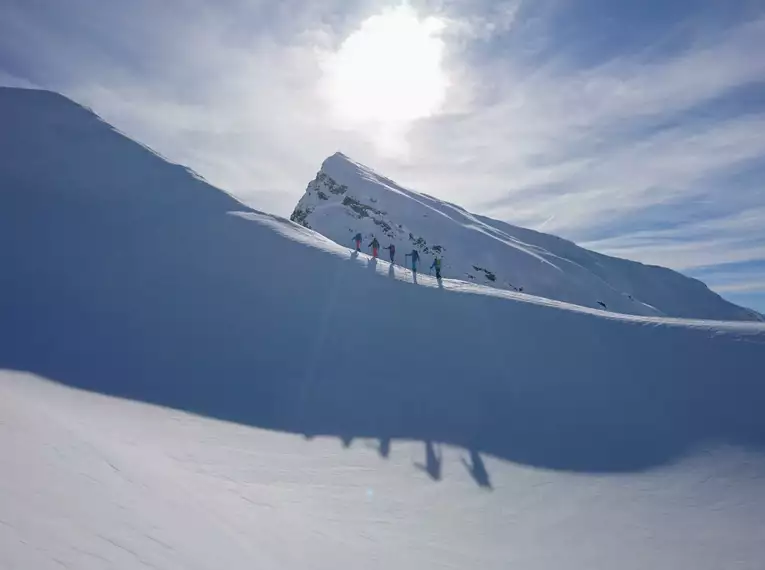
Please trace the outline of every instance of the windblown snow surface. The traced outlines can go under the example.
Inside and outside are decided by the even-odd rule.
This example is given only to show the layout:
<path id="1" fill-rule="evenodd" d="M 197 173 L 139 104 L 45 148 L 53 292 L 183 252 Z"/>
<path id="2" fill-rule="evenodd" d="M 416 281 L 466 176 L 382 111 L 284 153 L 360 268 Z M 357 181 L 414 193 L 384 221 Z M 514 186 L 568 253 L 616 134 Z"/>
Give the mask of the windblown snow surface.
<path id="1" fill-rule="evenodd" d="M 435 256 L 441 257 L 445 276 L 506 290 L 519 291 L 589 307 L 636 315 L 754 321 L 765 320 L 762 315 L 730 303 L 712 291 L 703 283 L 663 267 L 645 265 L 592 252 L 563 239 L 469 213 L 460 207 L 405 188 L 338 152 L 326 160 L 293 211 L 291 219 L 324 235 L 341 244 L 348 244 L 359 231 L 364 237 L 364 251 L 369 252 L 368 243 L 375 235 L 383 246 L 395 245 L 398 264 L 405 264 L 404 254 L 416 249 L 422 257 L 425 272 Z"/>
<path id="2" fill-rule="evenodd" d="M 248 209 L 187 171 L 119 134 L 88 111 L 53 93 L 0 89 L 0 568 L 318 569 L 457 568 L 551 570 L 722 568 L 761 570 L 765 564 L 765 324 L 678 320 L 622 315 L 448 279 L 442 283 L 358 254 L 292 222 Z"/>

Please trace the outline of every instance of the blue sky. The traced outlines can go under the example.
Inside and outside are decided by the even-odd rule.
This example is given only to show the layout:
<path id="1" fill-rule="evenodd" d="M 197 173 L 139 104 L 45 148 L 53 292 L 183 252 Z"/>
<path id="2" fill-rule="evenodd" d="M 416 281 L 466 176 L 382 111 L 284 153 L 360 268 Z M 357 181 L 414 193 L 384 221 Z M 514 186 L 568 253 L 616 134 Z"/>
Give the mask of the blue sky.
<path id="1" fill-rule="evenodd" d="M 287 215 L 324 158 L 339 149 L 404 184 L 493 217 L 566 237 L 599 251 L 674 268 L 700 278 L 732 300 L 765 311 L 765 56 L 765 0 L 700 0 L 621 2 L 606 0 L 412 0 L 407 3 L 364 0 L 288 1 L 242 0 L 135 0 L 115 4 L 92 0 L 4 0 L 0 8 L 0 84 L 41 87 L 59 91 L 88 106 L 123 131 L 261 209 Z"/>

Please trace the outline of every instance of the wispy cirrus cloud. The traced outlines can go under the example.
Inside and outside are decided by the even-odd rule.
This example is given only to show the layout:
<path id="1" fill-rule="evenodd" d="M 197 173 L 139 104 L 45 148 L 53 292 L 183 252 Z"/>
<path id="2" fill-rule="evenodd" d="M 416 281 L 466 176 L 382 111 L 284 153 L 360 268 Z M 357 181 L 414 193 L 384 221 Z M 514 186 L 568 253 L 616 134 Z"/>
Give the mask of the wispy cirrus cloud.
<path id="1" fill-rule="evenodd" d="M 570 68 L 554 62 L 540 67 L 514 66 L 503 61 L 504 72 L 492 67 L 492 102 L 482 102 L 464 113 L 421 127 L 422 146 L 432 151 L 434 165 L 444 156 L 456 157 L 438 185 L 458 199 L 463 188 L 477 187 L 478 207 L 527 224 L 556 215 L 558 231 L 589 224 L 612 206 L 628 211 L 696 191 L 695 183 L 762 156 L 765 143 L 762 112 L 737 113 L 715 108 L 714 103 L 738 90 L 764 82 L 765 63 L 753 62 L 749 55 L 765 48 L 765 19 L 742 25 L 711 46 L 694 47 L 674 56 L 643 62 L 639 55 L 618 58 L 591 68 Z M 486 70 L 481 70 L 474 82 L 479 85 Z M 469 182 L 477 173 L 479 184 Z M 458 130 L 460 137 L 448 136 Z"/>
<path id="2" fill-rule="evenodd" d="M 697 37 L 665 54 L 646 48 L 580 67 L 557 59 L 545 62 L 504 60 L 492 71 L 491 97 L 465 113 L 423 126 L 417 134 L 439 149 L 432 154 L 456 158 L 446 166 L 434 160 L 430 169 L 439 172 L 438 189 L 447 198 L 511 221 L 567 236 L 601 251 L 687 271 L 731 292 L 738 285 L 731 275 L 738 274 L 747 291 L 765 290 L 759 273 L 747 274 L 747 265 L 765 259 L 765 227 L 763 178 L 765 161 L 765 62 L 751 56 L 765 50 L 765 18 L 757 17 L 706 37 Z M 723 281 L 707 270 L 711 266 L 738 262 Z M 420 187 L 433 183 L 414 169 L 410 173 Z M 480 83 L 484 70 L 474 80 Z"/>
<path id="3" fill-rule="evenodd" d="M 762 260 L 765 266 L 765 241 L 760 239 L 763 225 L 765 221 L 765 208 L 762 207 L 722 218 L 681 223 L 671 228 L 632 231 L 628 231 L 617 237 L 607 237 L 601 240 L 587 243 L 587 245 L 613 255 L 622 256 L 627 252 L 638 250 L 646 262 L 662 265 L 672 265 L 684 270 L 712 266 Z"/>
<path id="4" fill-rule="evenodd" d="M 625 231 L 616 236 L 607 237 L 584 245 L 611 255 L 638 258 L 647 263 L 674 267 L 702 280 L 717 291 L 733 298 L 742 295 L 740 301 L 746 303 L 752 302 L 758 306 L 761 299 L 765 299 L 765 241 L 763 234 L 765 223 L 765 207 L 746 208 L 732 215 L 717 218 L 689 220 L 672 226 L 660 229 Z"/>
<path id="5" fill-rule="evenodd" d="M 306 0 L 279 2 L 230 0 L 214 3 L 192 0 L 159 3 L 143 0 L 109 6 L 85 0 L 28 2 L 8 0 L 0 26 L 0 80 L 57 89 L 90 106 L 116 126 L 257 206 L 286 215 L 325 156 L 339 149 L 410 186 L 489 215 L 575 239 L 604 252 L 671 266 L 709 279 L 724 291 L 755 290 L 761 274 L 749 269 L 764 259 L 765 85 L 765 50 L 765 7 L 750 2 L 727 6 L 707 0 L 677 2 L 661 8 L 588 0 L 572 3 L 561 0 L 520 1 L 413 0 L 408 4 L 423 18 L 439 18 L 438 37 L 445 47 L 441 64 L 449 81 L 440 108 L 397 131 L 404 147 L 387 153 L 377 131 L 364 125 L 339 125 L 322 90 L 328 61 L 365 19 L 398 6 L 368 0 L 313 2 Z M 417 87 L 401 83 L 400 92 Z"/>

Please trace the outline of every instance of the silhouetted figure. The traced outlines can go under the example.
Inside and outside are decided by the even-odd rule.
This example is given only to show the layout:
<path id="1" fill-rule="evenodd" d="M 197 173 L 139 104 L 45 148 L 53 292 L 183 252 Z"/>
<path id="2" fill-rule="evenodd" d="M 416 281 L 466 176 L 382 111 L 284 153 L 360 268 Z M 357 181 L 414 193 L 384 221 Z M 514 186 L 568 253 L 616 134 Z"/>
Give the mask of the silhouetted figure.
<path id="1" fill-rule="evenodd" d="M 470 448 L 470 458 L 472 465 L 467 462 L 464 458 L 460 459 L 470 474 L 479 486 L 490 489 L 492 488 L 488 472 L 480 455 L 476 450 Z"/>
<path id="2" fill-rule="evenodd" d="M 382 457 L 387 458 L 389 457 L 391 444 L 391 439 L 388 437 L 381 437 L 378 450 Z"/>
<path id="3" fill-rule="evenodd" d="M 436 453 L 436 451 L 432 442 L 429 440 L 425 442 L 426 456 L 426 461 L 425 465 L 418 463 L 413 464 L 416 467 L 424 471 L 434 480 L 438 481 L 441 479 L 442 461 L 441 455 Z"/>
<path id="4" fill-rule="evenodd" d="M 362 237 L 361 233 L 357 233 L 354 237 L 353 239 L 354 243 L 355 241 L 356 251 L 360 251 L 361 241 L 362 243 Z"/>

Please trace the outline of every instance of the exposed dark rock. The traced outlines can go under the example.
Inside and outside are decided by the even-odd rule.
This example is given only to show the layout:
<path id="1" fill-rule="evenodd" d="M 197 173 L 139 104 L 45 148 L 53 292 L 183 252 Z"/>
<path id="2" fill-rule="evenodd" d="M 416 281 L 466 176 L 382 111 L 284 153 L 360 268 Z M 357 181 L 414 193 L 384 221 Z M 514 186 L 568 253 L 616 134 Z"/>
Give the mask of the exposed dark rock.
<path id="1" fill-rule="evenodd" d="M 395 234 L 393 232 L 391 227 L 388 223 L 383 220 L 377 218 L 373 218 L 373 222 L 377 225 L 380 226 L 384 234 L 392 238 L 395 238 Z"/>
<path id="2" fill-rule="evenodd" d="M 349 188 L 345 185 L 340 185 L 333 179 L 324 172 L 319 172 L 312 183 L 318 186 L 320 182 L 326 187 L 329 192 L 335 194 L 340 195 L 345 193 Z"/>
<path id="3" fill-rule="evenodd" d="M 290 220 L 301 225 L 310 229 L 310 227 L 306 221 L 307 216 L 313 211 L 309 208 L 304 210 L 296 207 L 290 217 Z"/>
<path id="4" fill-rule="evenodd" d="M 480 271 L 484 273 L 487 279 L 493 282 L 497 281 L 496 280 L 496 275 L 492 272 L 487 269 L 483 268 L 473 265 L 473 267 L 476 271 Z"/>
<path id="5" fill-rule="evenodd" d="M 358 214 L 361 217 L 370 217 L 371 213 L 384 217 L 385 213 L 371 206 L 364 204 L 349 196 L 346 196 L 343 200 L 342 204 L 348 207 Z"/>

